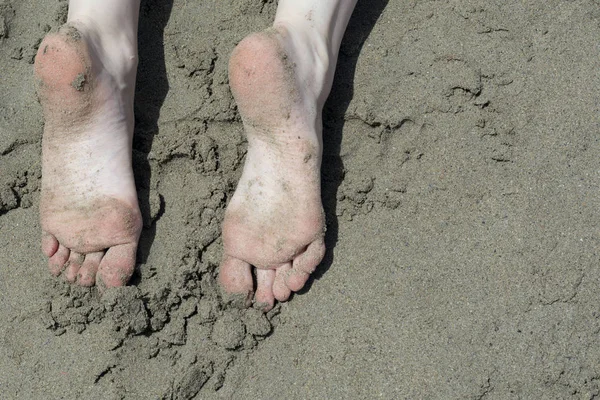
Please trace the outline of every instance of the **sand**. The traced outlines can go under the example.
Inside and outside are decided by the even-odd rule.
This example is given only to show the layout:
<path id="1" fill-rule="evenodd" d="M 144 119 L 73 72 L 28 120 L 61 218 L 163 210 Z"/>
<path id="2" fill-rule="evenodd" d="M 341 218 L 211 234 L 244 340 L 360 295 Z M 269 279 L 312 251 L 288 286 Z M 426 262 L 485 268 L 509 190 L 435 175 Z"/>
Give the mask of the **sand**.
<path id="1" fill-rule="evenodd" d="M 600 3 L 590 0 L 448 0 L 442 1 L 360 0 L 342 46 L 335 82 L 324 113 L 323 198 L 328 220 L 328 254 L 307 289 L 267 314 L 232 308 L 222 302 L 214 279 L 221 252 L 220 223 L 244 163 L 245 145 L 241 122 L 227 84 L 227 55 L 246 34 L 270 26 L 277 4 L 272 0 L 142 0 L 140 28 L 140 57 L 135 110 L 134 169 L 145 222 L 133 284 L 100 297 L 94 289 L 74 288 L 49 276 L 40 249 L 38 215 L 42 118 L 32 79 L 32 59 L 44 33 L 58 28 L 66 18 L 66 0 L 0 0 L 0 399 L 431 399 L 593 399 L 600 395 L 600 235 L 598 228 L 600 197 L 599 82 Z"/>

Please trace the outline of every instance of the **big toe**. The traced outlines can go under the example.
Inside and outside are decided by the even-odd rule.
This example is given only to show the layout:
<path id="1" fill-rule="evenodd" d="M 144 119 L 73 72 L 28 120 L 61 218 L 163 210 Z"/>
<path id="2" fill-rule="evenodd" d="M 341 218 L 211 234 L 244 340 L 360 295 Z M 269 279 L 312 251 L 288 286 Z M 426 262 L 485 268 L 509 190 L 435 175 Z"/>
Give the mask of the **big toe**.
<path id="1" fill-rule="evenodd" d="M 106 288 L 123 286 L 128 282 L 135 269 L 137 244 L 133 243 L 114 246 L 108 249 L 102 258 L 98 267 L 98 271 L 97 276 Z"/>
<path id="2" fill-rule="evenodd" d="M 224 290 L 226 296 L 233 298 L 225 300 L 234 301 L 238 298 L 242 304 L 241 305 L 246 307 L 251 304 L 253 293 L 253 278 L 251 272 L 251 268 L 249 264 L 233 257 L 225 256 L 220 266 L 218 279 L 221 286 Z"/>

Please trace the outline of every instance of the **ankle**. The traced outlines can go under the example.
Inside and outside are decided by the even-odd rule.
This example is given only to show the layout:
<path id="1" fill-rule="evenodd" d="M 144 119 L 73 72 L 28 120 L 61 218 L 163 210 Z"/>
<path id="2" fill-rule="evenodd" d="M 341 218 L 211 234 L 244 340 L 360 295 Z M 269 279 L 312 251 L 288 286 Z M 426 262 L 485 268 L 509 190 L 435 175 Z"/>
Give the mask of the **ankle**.
<path id="1" fill-rule="evenodd" d="M 118 87 L 123 90 L 131 86 L 135 81 L 135 77 L 138 63 L 137 46 L 137 38 L 133 36 L 133 32 L 105 29 L 91 19 L 83 17 L 71 18 L 58 32 L 64 34 L 69 34 L 68 30 L 76 30 L 85 40 L 89 50 L 93 65 L 109 73 L 116 81 Z"/>
<path id="2" fill-rule="evenodd" d="M 303 22 L 299 22 L 282 20 L 278 20 L 272 27 L 281 34 L 282 44 L 295 65 L 298 78 L 303 82 L 307 82 L 317 100 L 317 104 L 322 107 L 329 93 L 333 76 L 332 60 L 335 61 L 335 55 L 330 54 L 327 44 L 327 38 L 322 35 L 310 26 Z"/>

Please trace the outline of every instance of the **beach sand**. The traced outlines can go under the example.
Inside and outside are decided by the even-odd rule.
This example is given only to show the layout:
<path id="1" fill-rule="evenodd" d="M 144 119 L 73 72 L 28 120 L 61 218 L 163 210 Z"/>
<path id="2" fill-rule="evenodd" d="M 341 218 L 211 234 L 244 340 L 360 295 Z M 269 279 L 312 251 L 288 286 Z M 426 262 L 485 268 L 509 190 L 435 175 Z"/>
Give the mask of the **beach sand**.
<path id="1" fill-rule="evenodd" d="M 241 122 L 227 84 L 227 65 L 230 52 L 245 35 L 270 26 L 277 6 L 274 0 L 142 0 L 139 37 L 140 55 L 135 108 L 134 169 L 145 226 L 138 255 L 138 267 L 130 286 L 109 291 L 101 298 L 95 289 L 74 288 L 50 276 L 40 249 L 39 205 L 42 117 L 32 78 L 33 57 L 44 34 L 65 22 L 67 1 L 0 0 L 0 399 L 508 399 L 592 399 L 600 395 L 600 195 L 599 71 L 600 63 L 600 3 L 590 0 L 446 0 L 442 1 L 360 0 L 343 42 L 332 92 L 324 111 L 323 199 L 328 221 L 326 257 L 307 289 L 268 313 L 224 307 L 214 278 L 221 255 L 220 224 L 240 173 L 246 150 Z"/>

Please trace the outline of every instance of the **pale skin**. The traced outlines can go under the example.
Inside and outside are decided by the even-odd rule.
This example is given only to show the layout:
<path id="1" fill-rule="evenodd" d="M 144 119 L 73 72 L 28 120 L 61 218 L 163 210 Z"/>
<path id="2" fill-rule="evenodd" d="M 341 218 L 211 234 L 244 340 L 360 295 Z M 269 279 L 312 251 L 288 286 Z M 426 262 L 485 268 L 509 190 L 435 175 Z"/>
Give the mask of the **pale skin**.
<path id="1" fill-rule="evenodd" d="M 340 43 L 356 0 L 280 0 L 273 27 L 245 38 L 232 53 L 229 66 L 230 86 L 243 121 L 248 144 L 248 152 L 240 181 L 228 206 L 222 229 L 224 252 L 218 278 L 224 293 L 243 300 L 244 305 L 255 303 L 265 310 L 272 308 L 275 301 L 286 301 L 292 293 L 301 289 L 324 256 L 325 223 L 320 190 L 320 172 L 322 152 L 322 109 L 331 87 Z M 40 207 L 43 253 L 47 256 L 51 273 L 78 285 L 114 287 L 125 285 L 134 271 L 137 247 L 142 225 L 131 165 L 133 126 L 133 102 L 137 61 L 137 31 L 139 0 L 70 0 L 67 25 L 43 39 L 36 57 L 35 74 L 44 114 L 42 193 Z"/>

